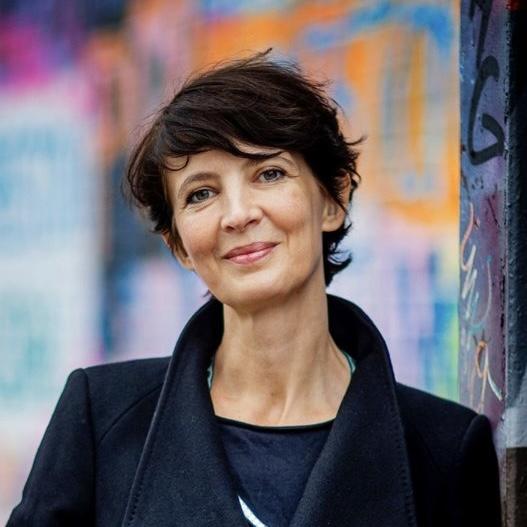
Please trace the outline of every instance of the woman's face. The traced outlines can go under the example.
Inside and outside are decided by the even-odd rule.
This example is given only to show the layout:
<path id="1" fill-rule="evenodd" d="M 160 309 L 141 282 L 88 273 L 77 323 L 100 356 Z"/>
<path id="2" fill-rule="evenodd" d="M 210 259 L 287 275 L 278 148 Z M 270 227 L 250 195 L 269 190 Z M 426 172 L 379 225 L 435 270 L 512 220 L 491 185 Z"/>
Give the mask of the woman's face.
<path id="1" fill-rule="evenodd" d="M 336 230 L 344 220 L 344 212 L 321 191 L 313 174 L 301 155 L 292 152 L 238 143 L 239 148 L 246 152 L 277 153 L 273 157 L 260 161 L 235 156 L 222 150 L 211 150 L 191 156 L 186 167 L 168 173 L 167 184 L 168 192 L 173 208 L 173 228 L 177 230 L 183 247 L 176 248 L 176 255 L 184 267 L 195 270 L 215 297 L 223 303 L 233 306 L 247 307 L 287 296 L 313 279 L 323 280 L 322 232 Z M 242 263 L 224 256 L 233 249 L 256 242 L 270 242 L 275 245 L 260 258 L 248 263 Z"/>

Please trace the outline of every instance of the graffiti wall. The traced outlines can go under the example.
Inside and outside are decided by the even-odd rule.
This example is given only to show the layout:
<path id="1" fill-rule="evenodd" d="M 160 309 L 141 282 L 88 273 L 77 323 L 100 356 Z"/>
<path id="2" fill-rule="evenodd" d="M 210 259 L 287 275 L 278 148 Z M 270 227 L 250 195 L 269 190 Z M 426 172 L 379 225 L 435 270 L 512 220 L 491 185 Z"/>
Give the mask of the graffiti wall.
<path id="1" fill-rule="evenodd" d="M 527 4 L 522 2 L 473 1 L 462 2 L 461 27 L 461 220 L 461 242 L 460 255 L 461 287 L 459 308 L 460 322 L 460 394 L 462 402 L 489 416 L 493 422 L 501 467 L 505 526 L 524 526 L 527 521 L 527 485 L 524 477 L 527 470 L 527 356 L 525 352 L 526 302 L 527 283 L 525 272 L 527 261 L 527 205 L 525 172 L 527 156 L 524 145 L 527 128 L 527 76 L 524 59 L 527 48 L 524 37 L 527 26 Z"/>
<path id="2" fill-rule="evenodd" d="M 458 188 L 459 161 L 458 102 L 458 2 L 363 0 L 308 1 L 162 0 L 84 2 L 80 0 L 35 2 L 21 0 L 2 3 L 0 14 L 0 214 L 0 420 L 3 432 L 0 438 L 0 523 L 18 499 L 37 446 L 69 370 L 97 363 L 170 354 L 179 331 L 191 313 L 204 302 L 205 286 L 192 274 L 182 271 L 138 215 L 126 208 L 119 190 L 129 146 L 138 140 L 151 114 L 168 98 L 190 71 L 225 58 L 272 47 L 274 56 L 296 59 L 314 77 L 330 80 L 329 91 L 345 110 L 341 120 L 351 139 L 366 135 L 359 167 L 363 180 L 351 214 L 355 226 L 343 247 L 352 251 L 354 263 L 336 278 L 328 291 L 355 301 L 367 311 L 385 334 L 398 377 L 402 381 L 457 400 Z M 464 256 L 469 266 L 474 234 L 468 233 Z"/>
<path id="3" fill-rule="evenodd" d="M 505 115 L 505 72 L 500 71 L 499 62 L 504 63 L 502 43 L 505 37 L 505 10 L 492 8 L 492 2 L 473 3 L 465 6 L 466 14 L 477 30 L 476 45 L 471 45 L 468 30 L 461 37 L 463 86 L 461 104 L 463 114 L 462 127 L 461 224 L 462 235 L 460 252 L 461 278 L 460 313 L 461 341 L 460 365 L 463 378 L 469 379 L 461 394 L 462 398 L 479 411 L 487 410 L 496 424 L 503 410 L 504 346 L 506 329 L 504 325 L 505 238 L 503 234 L 505 227 L 504 198 L 506 175 L 504 119 Z M 493 31 L 488 33 L 491 14 Z"/>

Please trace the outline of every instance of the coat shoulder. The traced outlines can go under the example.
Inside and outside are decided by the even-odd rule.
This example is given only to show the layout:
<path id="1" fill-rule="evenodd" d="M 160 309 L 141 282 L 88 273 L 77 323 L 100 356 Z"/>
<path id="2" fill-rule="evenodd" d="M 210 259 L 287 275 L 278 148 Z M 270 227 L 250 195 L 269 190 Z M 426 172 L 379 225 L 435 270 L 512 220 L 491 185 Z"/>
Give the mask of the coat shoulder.
<path id="1" fill-rule="evenodd" d="M 488 418 L 462 405 L 398 383 L 396 388 L 399 407 L 405 435 L 419 525 L 480 525 L 499 526 L 501 513 L 498 464 L 492 436 L 492 428 Z"/>
<path id="2" fill-rule="evenodd" d="M 86 376 L 92 417 L 94 424 L 95 439 L 99 442 L 115 423 L 138 407 L 148 398 L 157 401 L 171 357 L 161 357 L 157 358 L 141 359 L 111 363 L 89 367 L 83 370 Z"/>
<path id="3" fill-rule="evenodd" d="M 466 434 L 476 418 L 487 420 L 487 418 L 478 414 L 471 409 L 460 404 L 409 386 L 397 383 L 396 392 L 406 437 L 412 447 L 417 445 L 426 451 L 433 459 L 437 468 L 446 471 L 461 448 Z"/>
<path id="4" fill-rule="evenodd" d="M 475 411 L 459 403 L 432 394 L 422 390 L 399 383 L 396 383 L 397 398 L 403 409 L 407 409 L 415 418 L 424 419 L 437 420 L 438 417 L 442 417 L 445 421 L 445 425 L 459 423 L 463 423 L 468 424 L 472 419 L 478 415 Z"/>

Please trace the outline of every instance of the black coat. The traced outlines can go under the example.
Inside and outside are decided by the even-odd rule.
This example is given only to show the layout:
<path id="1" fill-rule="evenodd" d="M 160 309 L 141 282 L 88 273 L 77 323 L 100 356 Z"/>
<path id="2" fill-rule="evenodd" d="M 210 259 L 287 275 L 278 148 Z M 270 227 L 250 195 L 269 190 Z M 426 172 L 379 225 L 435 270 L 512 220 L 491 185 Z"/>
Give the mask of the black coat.
<path id="1" fill-rule="evenodd" d="M 222 305 L 213 298 L 198 310 L 188 322 L 178 340 L 172 357 L 123 362 L 76 370 L 70 376 L 40 446 L 20 503 L 13 511 L 7 527 L 88 526 L 158 527 L 163 526 L 218 526 L 241 527 L 246 525 L 229 471 L 206 380 L 206 368 L 221 339 L 223 328 Z M 462 406 L 395 382 L 385 343 L 375 326 L 355 304 L 328 294 L 329 330 L 337 345 L 352 355 L 357 367 L 323 449 L 311 473 L 291 524 L 295 527 L 343 526 L 374 527 L 432 526 L 495 527 L 501 525 L 497 463 L 488 419 Z"/>

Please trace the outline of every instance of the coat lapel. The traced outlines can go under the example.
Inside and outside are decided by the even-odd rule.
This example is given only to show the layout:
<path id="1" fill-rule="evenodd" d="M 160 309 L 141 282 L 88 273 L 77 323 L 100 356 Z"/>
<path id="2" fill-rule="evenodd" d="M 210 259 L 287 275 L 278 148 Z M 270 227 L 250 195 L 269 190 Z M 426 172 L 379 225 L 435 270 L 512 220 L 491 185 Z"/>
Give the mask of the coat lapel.
<path id="1" fill-rule="evenodd" d="M 406 447 L 394 389 L 395 383 L 391 366 L 383 339 L 369 318 L 352 303 L 328 294 L 330 332 L 337 345 L 353 356 L 357 366 L 325 445 L 311 473 L 290 527 L 311 525 L 367 527 L 385 526 L 398 527 L 416 526 L 415 511 Z"/>
<path id="2" fill-rule="evenodd" d="M 215 420 L 205 375 L 209 358 L 220 343 L 223 325 L 222 305 L 213 299 L 199 309 L 186 325 L 179 338 L 170 362 L 159 399 L 136 473 L 122 527 L 139 526 L 143 527 L 176 526 L 222 526 L 245 527 L 246 523 L 240 508 Z"/>
<path id="3" fill-rule="evenodd" d="M 366 315 L 352 303 L 328 294 L 330 331 L 336 343 L 354 357 L 358 366 L 342 402 L 327 441 L 312 471 L 292 522 L 291 527 L 319 526 L 368 526 L 387 525 L 399 527 L 416 525 L 409 469 L 403 432 L 395 395 L 392 369 L 383 339 Z M 223 331 L 223 312 L 221 303 L 213 298 L 199 309 L 189 321 L 180 335 L 173 354 L 136 473 L 122 527 L 165 525 L 242 527 L 247 525 L 240 507 L 215 418 L 206 380 L 206 370 L 212 355 L 220 344 Z"/>

